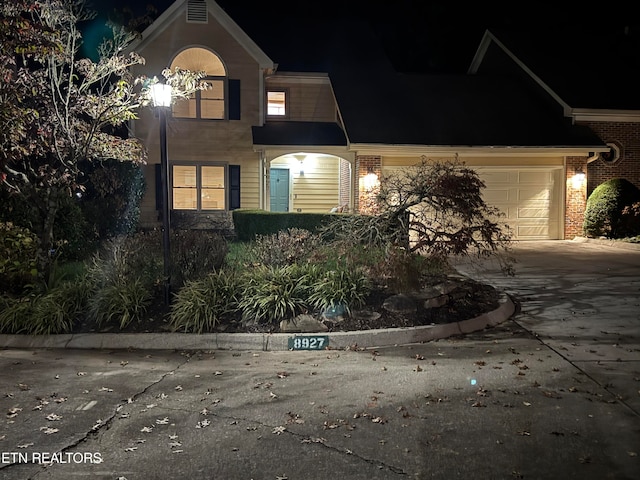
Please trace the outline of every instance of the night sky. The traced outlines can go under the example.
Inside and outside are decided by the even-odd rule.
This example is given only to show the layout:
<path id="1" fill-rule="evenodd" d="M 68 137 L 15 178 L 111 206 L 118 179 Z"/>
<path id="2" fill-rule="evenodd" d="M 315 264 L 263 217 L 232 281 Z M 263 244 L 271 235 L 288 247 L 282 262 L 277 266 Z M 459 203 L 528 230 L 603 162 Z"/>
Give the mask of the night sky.
<path id="1" fill-rule="evenodd" d="M 550 2 L 496 1 L 406 0 L 285 0 L 256 2 L 252 0 L 218 0 L 218 4 L 262 47 L 268 39 L 268 26 L 275 24 L 290 25 L 299 20 L 306 22 L 319 22 L 340 17 L 368 20 L 378 35 L 388 55 L 399 70 L 435 73 L 465 73 L 485 30 L 491 28 L 531 29 L 533 42 L 538 35 L 544 35 L 547 28 L 555 26 L 598 32 L 603 30 L 629 27 L 637 35 L 640 30 L 640 17 L 631 11 L 632 2 L 610 1 L 603 3 L 560 1 Z M 94 5 L 99 4 L 100 16 L 88 31 L 85 40 L 89 44 L 105 32 L 102 26 L 109 10 L 127 5 L 140 14 L 144 13 L 147 4 L 153 5 L 161 12 L 172 4 L 173 0 L 114 0 L 107 2 L 93 0 Z"/>

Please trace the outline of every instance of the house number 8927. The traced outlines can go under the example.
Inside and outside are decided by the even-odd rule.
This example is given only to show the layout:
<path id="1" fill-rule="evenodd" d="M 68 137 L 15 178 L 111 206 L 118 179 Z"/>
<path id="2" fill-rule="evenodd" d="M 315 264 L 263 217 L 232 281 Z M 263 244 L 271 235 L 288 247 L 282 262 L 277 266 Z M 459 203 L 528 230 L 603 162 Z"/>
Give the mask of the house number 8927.
<path id="1" fill-rule="evenodd" d="M 290 350 L 321 350 L 327 347 L 329 342 L 328 336 L 303 336 L 301 337 L 290 337 L 288 340 L 288 346 Z"/>

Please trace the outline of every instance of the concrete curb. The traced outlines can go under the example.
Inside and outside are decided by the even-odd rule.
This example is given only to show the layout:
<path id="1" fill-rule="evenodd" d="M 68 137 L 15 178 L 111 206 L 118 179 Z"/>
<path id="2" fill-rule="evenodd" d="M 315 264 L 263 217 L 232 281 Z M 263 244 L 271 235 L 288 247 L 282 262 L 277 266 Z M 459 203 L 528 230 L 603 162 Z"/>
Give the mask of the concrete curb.
<path id="1" fill-rule="evenodd" d="M 41 336 L 0 334 L 0 348 L 22 348 L 33 349 L 38 348 L 61 349 L 120 349 L 159 350 L 245 350 L 284 351 L 289 350 L 288 343 L 289 338 L 304 335 L 300 334 L 211 333 L 207 334 L 161 333 L 92 333 L 90 334 L 66 334 Z M 362 348 L 371 348 L 425 342 L 478 331 L 503 322 L 512 316 L 516 310 L 516 306 L 508 295 L 501 294 L 499 308 L 471 319 L 453 323 L 405 328 L 381 329 L 363 331 L 323 333 L 317 335 L 328 335 L 330 349 L 343 349 L 355 346 Z"/>

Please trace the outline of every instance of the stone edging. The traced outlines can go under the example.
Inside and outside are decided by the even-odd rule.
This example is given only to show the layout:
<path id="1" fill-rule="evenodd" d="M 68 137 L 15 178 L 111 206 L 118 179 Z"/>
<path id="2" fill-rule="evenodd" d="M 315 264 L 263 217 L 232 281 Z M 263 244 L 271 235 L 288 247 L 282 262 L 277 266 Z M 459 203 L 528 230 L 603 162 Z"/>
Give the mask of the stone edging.
<path id="1" fill-rule="evenodd" d="M 0 334 L 0 348 L 101 349 L 172 350 L 247 350 L 280 351 L 288 350 L 288 338 L 302 334 L 276 333 L 272 334 L 250 333 L 219 333 L 197 334 L 173 333 L 92 333 L 88 334 L 66 334 L 41 336 Z M 330 349 L 344 349 L 356 346 L 360 348 L 371 348 L 425 342 L 482 330 L 487 327 L 498 325 L 512 316 L 516 311 L 516 306 L 508 295 L 501 294 L 499 308 L 471 319 L 453 323 L 413 327 L 368 330 L 364 331 L 323 333 L 317 335 L 328 335 Z"/>

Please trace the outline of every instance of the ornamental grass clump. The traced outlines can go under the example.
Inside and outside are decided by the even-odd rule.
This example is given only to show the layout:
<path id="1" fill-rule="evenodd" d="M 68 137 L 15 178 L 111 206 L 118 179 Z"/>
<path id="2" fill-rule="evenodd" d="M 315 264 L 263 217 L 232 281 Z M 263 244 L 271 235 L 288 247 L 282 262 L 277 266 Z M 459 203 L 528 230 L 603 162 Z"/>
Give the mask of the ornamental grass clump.
<path id="1" fill-rule="evenodd" d="M 201 279 L 189 281 L 174 296 L 170 312 L 170 327 L 172 331 L 181 331 L 185 333 L 196 333 L 211 332 L 231 314 L 237 310 L 238 302 L 238 281 L 235 275 L 224 270 L 220 270 Z"/>
<path id="2" fill-rule="evenodd" d="M 124 329 L 133 322 L 141 322 L 145 317 L 147 310 L 151 303 L 152 297 L 150 290 L 138 279 L 122 281 L 107 285 L 95 291 L 89 301 L 88 315 L 99 328 L 108 323 L 117 323 L 120 329 Z"/>
<path id="3" fill-rule="evenodd" d="M 83 312 L 86 300 L 86 287 L 82 281 L 64 283 L 50 290 L 46 294 L 26 296 L 20 298 L 3 300 L 0 306 L 0 332 L 14 334 L 45 335 L 67 333 L 71 331 Z"/>
<path id="4" fill-rule="evenodd" d="M 242 313 L 242 320 L 246 325 L 265 324 L 274 324 L 286 318 L 291 318 L 309 309 L 308 298 L 312 281 L 317 273 L 312 266 L 291 265 L 282 267 L 261 266 L 253 270 L 245 276 L 239 307 Z"/>
<path id="5" fill-rule="evenodd" d="M 336 270 L 331 270 L 326 272 L 312 284 L 309 299 L 310 304 L 314 307 L 323 311 L 344 311 L 350 315 L 353 308 L 357 308 L 365 304 L 367 298 L 371 290 L 371 282 L 365 273 L 360 269 L 340 269 Z"/>

